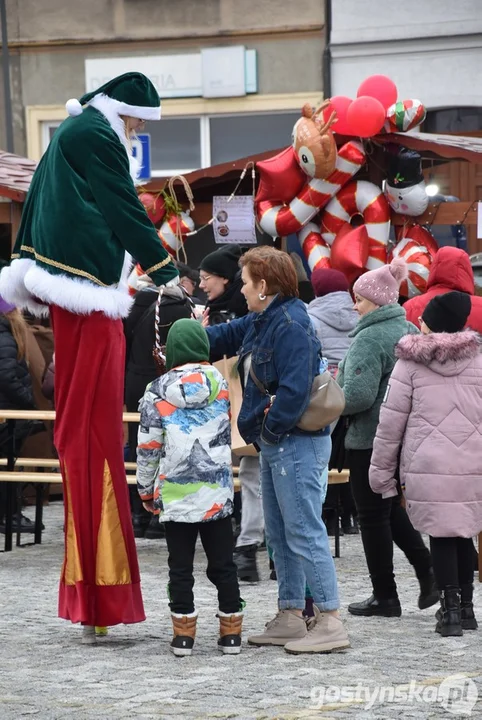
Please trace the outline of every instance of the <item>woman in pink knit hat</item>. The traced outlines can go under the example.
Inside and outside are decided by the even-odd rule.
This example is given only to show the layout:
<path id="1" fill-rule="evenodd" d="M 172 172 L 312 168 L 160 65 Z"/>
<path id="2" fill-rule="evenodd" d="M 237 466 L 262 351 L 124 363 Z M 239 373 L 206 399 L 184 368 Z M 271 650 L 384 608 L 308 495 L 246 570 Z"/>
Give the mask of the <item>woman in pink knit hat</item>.
<path id="1" fill-rule="evenodd" d="M 351 614 L 361 616 L 400 617 L 401 611 L 393 569 L 393 541 L 398 545 L 414 568 L 420 584 L 418 603 L 420 609 L 429 607 L 438 601 L 438 594 L 435 589 L 431 556 L 420 535 L 413 527 L 401 503 L 400 495 L 385 499 L 371 490 L 369 483 L 369 471 L 372 452 L 382 402 L 386 393 L 389 378 L 395 364 L 395 346 L 404 335 L 419 332 L 406 318 L 405 311 L 398 303 L 400 283 L 407 277 L 408 271 L 404 261 L 397 258 L 389 265 L 367 272 L 357 280 L 353 288 L 356 309 L 361 317 L 351 335 L 353 340 L 346 356 L 340 365 L 337 380 L 344 390 L 346 402 L 344 415 L 348 416 L 349 423 L 345 439 L 352 490 L 358 514 L 358 520 L 373 591 L 372 595 L 365 601 L 352 603 L 348 609 Z"/>

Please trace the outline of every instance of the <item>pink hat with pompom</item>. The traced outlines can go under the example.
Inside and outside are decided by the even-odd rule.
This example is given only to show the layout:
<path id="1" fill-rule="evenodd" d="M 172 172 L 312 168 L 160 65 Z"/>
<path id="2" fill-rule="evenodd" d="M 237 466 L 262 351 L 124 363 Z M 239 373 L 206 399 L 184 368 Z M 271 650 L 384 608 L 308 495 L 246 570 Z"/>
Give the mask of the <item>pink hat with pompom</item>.
<path id="1" fill-rule="evenodd" d="M 399 296 L 399 289 L 401 282 L 408 278 L 408 267 L 405 261 L 399 257 L 395 257 L 390 264 L 375 270 L 369 271 L 360 277 L 355 283 L 353 287 L 353 292 L 379 306 L 397 303 Z"/>

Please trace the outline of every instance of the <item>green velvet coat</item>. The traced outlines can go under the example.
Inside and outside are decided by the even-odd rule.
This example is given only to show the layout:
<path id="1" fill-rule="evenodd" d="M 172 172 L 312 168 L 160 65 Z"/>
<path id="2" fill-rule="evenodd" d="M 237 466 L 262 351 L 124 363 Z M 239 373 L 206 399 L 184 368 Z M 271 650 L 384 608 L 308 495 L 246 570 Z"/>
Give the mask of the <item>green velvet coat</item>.
<path id="1" fill-rule="evenodd" d="M 123 275 L 126 271 L 126 251 L 137 260 L 156 285 L 162 285 L 176 277 L 178 273 L 160 241 L 156 231 L 138 198 L 130 172 L 130 163 L 125 143 L 121 142 L 118 125 L 114 125 L 97 109 L 88 106 L 81 115 L 66 119 L 56 132 L 34 175 L 26 201 L 12 259 L 34 261 L 36 267 L 47 274 L 26 277 L 25 284 L 32 295 L 47 304 L 58 304 L 74 312 L 85 312 L 104 309 L 102 297 L 106 298 L 108 314 L 115 316 L 111 306 L 116 304 L 116 292 L 125 293 Z M 108 292 L 95 294 L 96 300 L 90 308 L 88 292 L 78 306 L 77 297 L 70 298 L 70 289 L 75 293 L 79 288 L 79 280 L 89 285 L 92 291 L 103 289 Z M 127 315 L 129 301 L 119 297 L 119 316 Z M 69 286 L 68 279 L 78 281 Z"/>
<path id="2" fill-rule="evenodd" d="M 405 334 L 418 333 L 418 329 L 411 323 L 407 321 L 404 309 L 397 304 L 388 304 L 361 317 L 357 325 L 349 335 L 354 339 L 344 359 L 340 364 L 337 381 L 344 390 L 346 406 L 343 414 L 351 417 L 345 440 L 346 449 L 372 449 L 379 419 L 380 409 L 387 389 L 388 381 L 396 361 L 395 346 Z"/>

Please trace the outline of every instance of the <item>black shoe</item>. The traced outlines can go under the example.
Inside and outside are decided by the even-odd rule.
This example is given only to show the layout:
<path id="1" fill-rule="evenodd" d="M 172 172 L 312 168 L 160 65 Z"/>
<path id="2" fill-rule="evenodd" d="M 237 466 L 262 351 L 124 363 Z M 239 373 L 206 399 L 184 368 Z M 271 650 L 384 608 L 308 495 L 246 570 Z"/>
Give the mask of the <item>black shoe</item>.
<path id="1" fill-rule="evenodd" d="M 158 516 L 153 516 L 151 519 L 146 531 L 145 530 L 144 538 L 153 540 L 165 538 L 165 529 L 163 523 L 159 522 Z"/>
<path id="2" fill-rule="evenodd" d="M 35 533 L 35 523 L 27 517 L 21 513 L 20 522 L 20 533 Z M 17 515 L 13 516 L 12 528 L 12 532 L 16 534 L 18 526 L 17 519 Z M 0 524 L 0 533 L 5 535 L 6 527 L 4 519 Z M 45 530 L 45 527 L 42 523 L 41 527 L 42 531 Z"/>
<path id="3" fill-rule="evenodd" d="M 233 559 L 236 565 L 238 578 L 240 581 L 251 582 L 259 582 L 259 575 L 257 567 L 256 559 L 257 545 L 243 546 L 234 550 Z"/>
<path id="4" fill-rule="evenodd" d="M 440 595 L 436 585 L 435 578 L 431 567 L 428 574 L 423 577 L 419 578 L 420 590 L 418 601 L 418 605 L 419 609 L 426 609 L 434 605 L 439 602 Z"/>
<path id="5" fill-rule="evenodd" d="M 270 573 L 269 579 L 272 580 L 277 581 L 277 575 L 274 563 L 272 559 L 270 557 L 269 562 L 269 568 L 271 572 Z"/>
<path id="6" fill-rule="evenodd" d="M 151 520 L 150 516 L 148 516 L 137 514 L 132 514 L 132 521 L 134 533 L 134 538 L 143 538 Z"/>
<path id="7" fill-rule="evenodd" d="M 463 635 L 463 629 L 461 623 L 461 613 L 459 588 L 447 586 L 440 594 L 440 601 L 441 607 L 438 616 L 435 631 L 443 637 L 458 637 Z"/>
<path id="8" fill-rule="evenodd" d="M 370 617 L 370 616 L 393 617 L 400 617 L 402 613 L 401 606 L 398 597 L 378 599 L 372 594 L 367 600 L 356 603 L 352 603 L 348 606 L 348 610 L 352 615 Z"/>
<path id="9" fill-rule="evenodd" d="M 359 530 L 358 523 L 356 518 L 350 515 L 346 516 L 343 516 L 341 520 L 341 525 L 343 532 L 347 535 L 354 534 L 358 534 Z"/>

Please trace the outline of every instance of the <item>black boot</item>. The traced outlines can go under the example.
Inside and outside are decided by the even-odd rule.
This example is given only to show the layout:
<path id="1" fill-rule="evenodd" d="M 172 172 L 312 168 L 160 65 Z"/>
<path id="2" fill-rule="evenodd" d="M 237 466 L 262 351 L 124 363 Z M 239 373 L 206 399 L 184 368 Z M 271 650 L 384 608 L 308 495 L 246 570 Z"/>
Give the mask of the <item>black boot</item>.
<path id="1" fill-rule="evenodd" d="M 419 609 L 426 609 L 439 602 L 439 593 L 432 568 L 430 568 L 429 573 L 419 578 L 420 590 L 418 601 L 418 605 Z"/>
<path id="2" fill-rule="evenodd" d="M 473 584 L 462 584 L 460 590 L 461 588 L 461 625 L 464 630 L 475 630 L 478 628 L 478 624 L 474 614 L 473 603 L 473 591 L 474 587 Z"/>
<path id="3" fill-rule="evenodd" d="M 237 567 L 237 574 L 239 580 L 247 582 L 259 582 L 259 577 L 256 560 L 257 545 L 253 544 L 236 548 L 233 555 L 233 559 Z"/>
<path id="4" fill-rule="evenodd" d="M 269 579 L 272 580 L 277 581 L 277 576 L 274 562 L 270 557 L 269 561 L 269 565 L 270 573 Z"/>
<path id="5" fill-rule="evenodd" d="M 359 532 L 358 523 L 356 518 L 350 514 L 347 514 L 342 516 L 341 522 L 341 526 L 344 533 L 348 535 L 351 534 L 358 534 Z"/>
<path id="6" fill-rule="evenodd" d="M 460 636 L 464 635 L 461 623 L 461 613 L 459 588 L 448 586 L 440 593 L 441 615 L 437 622 L 435 630 L 443 637 Z"/>
<path id="7" fill-rule="evenodd" d="M 153 515 L 151 518 L 144 536 L 146 539 L 155 540 L 165 538 L 165 531 L 164 524 L 159 521 L 158 516 Z"/>
<path id="8" fill-rule="evenodd" d="M 147 529 L 149 525 L 151 517 L 149 513 L 147 516 L 138 514 L 132 514 L 132 521 L 134 533 L 134 538 L 143 538 Z"/>
<path id="9" fill-rule="evenodd" d="M 344 535 L 343 528 L 340 528 L 339 523 L 339 518 L 338 514 L 334 509 L 330 508 L 326 508 L 323 512 L 322 518 L 324 522 L 327 529 L 327 534 L 332 537 L 335 536 L 337 525 L 339 529 L 339 536 Z"/>
<path id="10" fill-rule="evenodd" d="M 377 599 L 373 594 L 367 600 L 356 603 L 351 603 L 348 607 L 348 611 L 353 615 L 369 617 L 369 616 L 400 617 L 402 613 L 401 607 L 398 596 Z"/>

